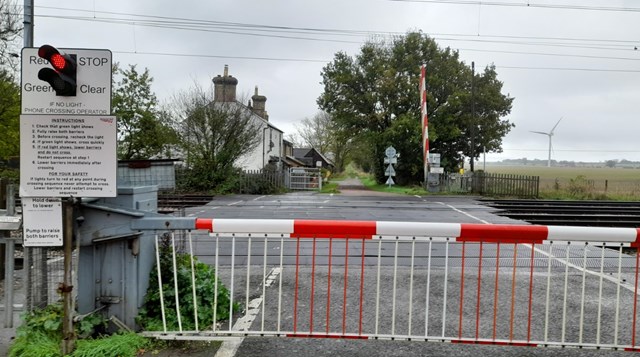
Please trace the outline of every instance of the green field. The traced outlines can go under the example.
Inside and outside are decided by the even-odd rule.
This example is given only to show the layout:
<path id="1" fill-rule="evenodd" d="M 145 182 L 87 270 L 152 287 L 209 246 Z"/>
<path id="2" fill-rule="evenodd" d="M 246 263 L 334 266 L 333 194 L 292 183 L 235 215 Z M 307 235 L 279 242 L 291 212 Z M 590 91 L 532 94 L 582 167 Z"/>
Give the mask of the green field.
<path id="1" fill-rule="evenodd" d="M 541 192 L 547 194 L 554 191 L 561 191 L 581 185 L 583 190 L 587 190 L 594 195 L 602 195 L 613 196 L 610 198 L 640 198 L 640 169 L 622 168 L 590 167 L 559 167 L 525 166 L 487 165 L 486 171 L 490 173 L 495 173 L 540 176 L 540 188 Z"/>

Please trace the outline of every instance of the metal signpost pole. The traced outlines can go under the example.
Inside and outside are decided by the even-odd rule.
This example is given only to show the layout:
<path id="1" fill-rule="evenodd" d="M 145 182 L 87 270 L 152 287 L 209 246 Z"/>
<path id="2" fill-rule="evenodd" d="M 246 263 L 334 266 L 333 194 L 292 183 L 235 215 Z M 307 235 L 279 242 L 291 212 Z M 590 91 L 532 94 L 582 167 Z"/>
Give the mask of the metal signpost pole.
<path id="1" fill-rule="evenodd" d="M 73 302 L 72 269 L 73 239 L 73 210 L 74 200 L 73 197 L 63 200 L 63 218 L 64 274 L 63 282 L 60 286 L 60 290 L 63 296 L 63 339 L 61 343 L 61 347 L 63 355 L 70 354 L 75 349 L 76 336 L 73 324 L 74 306 Z"/>
<path id="2" fill-rule="evenodd" d="M 74 205 L 79 197 L 113 197 L 117 196 L 116 183 L 116 119 L 111 114 L 112 56 L 110 50 L 92 49 L 58 49 L 47 44 L 37 48 L 26 47 L 22 49 L 20 139 L 20 151 L 23 164 L 20 171 L 20 194 L 22 198 L 24 223 L 24 247 L 64 246 L 64 279 L 58 290 L 63 296 L 63 339 L 61 343 L 62 354 L 67 355 L 74 351 L 76 339 L 74 325 L 74 302 L 72 269 L 74 220 Z"/>

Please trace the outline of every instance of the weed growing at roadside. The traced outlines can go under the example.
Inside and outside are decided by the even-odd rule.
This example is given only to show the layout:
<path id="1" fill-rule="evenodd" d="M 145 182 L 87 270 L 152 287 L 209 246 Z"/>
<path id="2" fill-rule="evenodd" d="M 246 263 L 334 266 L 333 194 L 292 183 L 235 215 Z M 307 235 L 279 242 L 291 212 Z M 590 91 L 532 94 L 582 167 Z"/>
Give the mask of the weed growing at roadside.
<path id="1" fill-rule="evenodd" d="M 197 314 L 199 326 L 212 326 L 214 313 L 215 277 L 215 272 L 213 268 L 199 261 L 194 257 L 195 286 L 196 298 L 195 305 L 193 298 L 193 288 L 191 270 L 191 255 L 183 253 L 176 253 L 176 271 L 180 309 L 180 321 L 184 330 L 195 330 L 195 307 L 197 303 Z M 169 237 L 164 237 L 160 246 L 160 262 L 166 322 L 168 330 L 178 330 L 178 316 L 176 310 L 174 283 L 174 274 L 171 241 Z M 148 331 L 156 331 L 163 330 L 162 314 L 158 284 L 157 266 L 153 267 L 150 278 L 150 285 L 145 296 L 144 305 L 140 310 L 136 321 L 144 329 Z M 230 315 L 230 294 L 226 287 L 218 279 L 216 320 L 227 320 Z M 240 305 L 234 302 L 233 311 L 240 311 Z"/>
<path id="2" fill-rule="evenodd" d="M 17 331 L 17 336 L 9 351 L 9 357 L 20 357 L 24 356 L 35 357 L 61 357 L 62 326 L 63 310 L 61 303 L 56 303 L 41 309 L 37 309 L 24 315 L 24 321 Z M 86 357 L 90 356 L 113 357 L 135 357 L 139 351 L 149 344 L 147 339 L 134 333 L 115 334 L 110 336 L 99 336 L 95 338 L 90 338 L 106 325 L 106 320 L 98 314 L 90 314 L 75 324 L 76 333 L 80 338 L 77 342 L 77 347 L 70 357 Z"/>

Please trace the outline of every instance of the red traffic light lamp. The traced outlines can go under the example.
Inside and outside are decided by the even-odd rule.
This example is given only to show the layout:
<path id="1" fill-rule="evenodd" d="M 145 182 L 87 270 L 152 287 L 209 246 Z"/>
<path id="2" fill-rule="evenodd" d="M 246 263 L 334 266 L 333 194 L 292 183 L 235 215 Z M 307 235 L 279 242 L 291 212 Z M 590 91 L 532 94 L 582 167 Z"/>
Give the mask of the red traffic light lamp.
<path id="1" fill-rule="evenodd" d="M 49 83 L 55 91 L 57 96 L 76 96 L 76 73 L 77 67 L 76 60 L 76 56 L 64 53 L 52 46 L 48 45 L 43 45 L 38 50 L 38 56 L 48 61 L 54 68 L 42 68 L 38 73 L 38 78 Z"/>

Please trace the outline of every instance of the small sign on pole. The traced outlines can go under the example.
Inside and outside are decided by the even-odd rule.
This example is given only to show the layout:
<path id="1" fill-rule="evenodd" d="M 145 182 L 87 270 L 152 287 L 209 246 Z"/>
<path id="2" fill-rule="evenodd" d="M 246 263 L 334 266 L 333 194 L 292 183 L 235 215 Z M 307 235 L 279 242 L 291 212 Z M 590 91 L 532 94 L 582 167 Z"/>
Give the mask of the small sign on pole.
<path id="1" fill-rule="evenodd" d="M 42 198 L 22 197 L 22 203 L 23 215 L 24 223 L 23 228 L 24 246 L 31 247 L 56 246 L 63 246 L 62 209 L 61 198 Z"/>
<path id="2" fill-rule="evenodd" d="M 394 180 L 391 178 L 396 176 L 396 173 L 393 164 L 397 164 L 397 157 L 399 156 L 395 148 L 390 146 L 385 149 L 385 153 L 384 164 L 388 164 L 384 175 L 388 177 L 386 184 L 390 186 L 395 184 Z"/>

